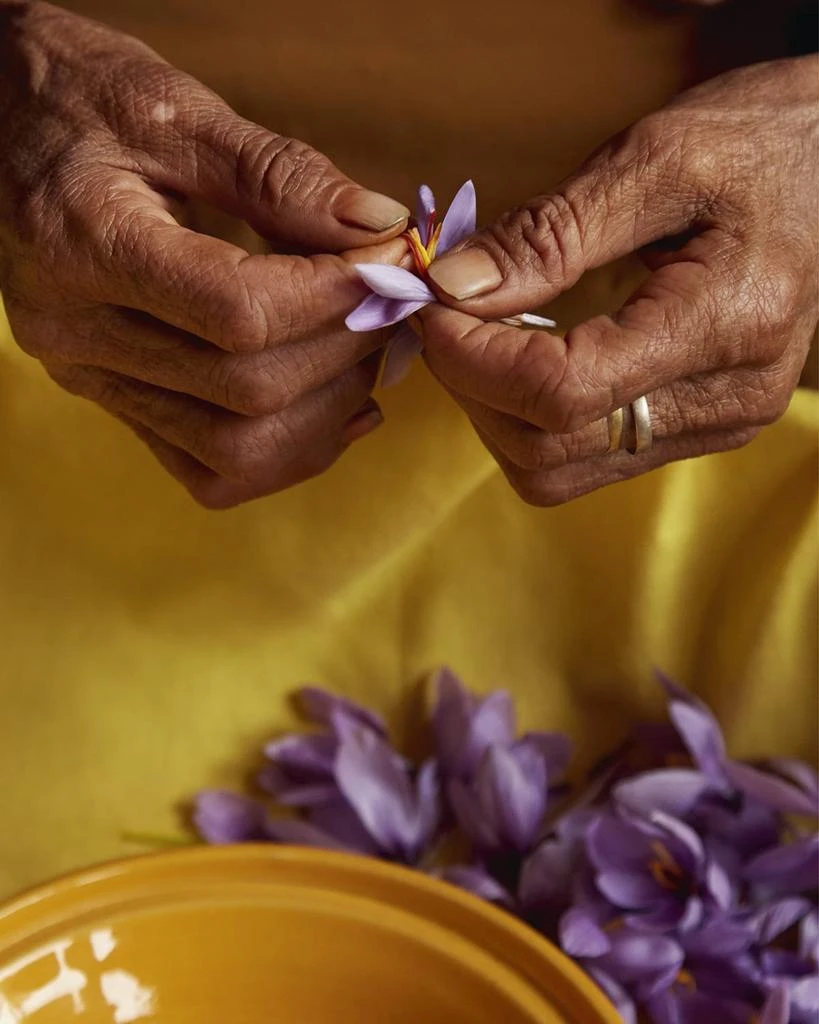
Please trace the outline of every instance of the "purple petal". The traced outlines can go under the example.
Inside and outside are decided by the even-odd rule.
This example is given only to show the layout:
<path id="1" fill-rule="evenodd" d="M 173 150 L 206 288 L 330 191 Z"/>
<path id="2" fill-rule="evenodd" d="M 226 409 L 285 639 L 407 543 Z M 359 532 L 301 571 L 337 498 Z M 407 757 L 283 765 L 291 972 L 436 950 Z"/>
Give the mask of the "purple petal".
<path id="1" fill-rule="evenodd" d="M 435 695 L 433 722 L 437 754 L 445 775 L 471 780 L 475 766 L 467 764 L 464 751 L 470 732 L 473 717 L 477 707 L 477 700 L 466 688 L 456 674 L 444 665 L 436 674 L 432 683 L 432 689 Z"/>
<path id="2" fill-rule="evenodd" d="M 427 303 L 435 300 L 435 296 L 425 283 L 415 274 L 405 269 L 387 264 L 356 264 L 355 268 L 363 280 L 373 292 L 387 298 Z"/>
<path id="3" fill-rule="evenodd" d="M 676 857 L 680 865 L 691 871 L 704 860 L 705 852 L 701 839 L 691 827 L 673 816 L 661 811 L 656 811 L 651 814 L 650 819 L 652 823 L 659 826 L 673 837 L 676 841 L 674 845 Z"/>
<path id="4" fill-rule="evenodd" d="M 772 942 L 804 917 L 810 909 L 810 903 L 806 900 L 792 897 L 776 901 L 758 911 L 753 915 L 750 924 L 755 933 L 757 942 L 761 945 L 766 945 Z"/>
<path id="5" fill-rule="evenodd" d="M 783 813 L 816 817 L 819 812 L 815 798 L 792 784 L 774 775 L 737 761 L 729 761 L 726 765 L 726 772 L 731 783 L 744 794 L 765 805 Z"/>
<path id="6" fill-rule="evenodd" d="M 776 847 L 756 857 L 746 866 L 744 874 L 746 879 L 752 882 L 772 884 L 778 891 L 795 892 L 815 888 L 819 874 L 819 835 L 812 835 L 796 842 Z"/>
<path id="7" fill-rule="evenodd" d="M 678 818 L 685 818 L 697 801 L 709 787 L 709 780 L 704 773 L 690 769 L 661 769 L 643 773 L 614 787 L 614 797 L 630 810 L 648 817 L 655 811 L 661 811 Z"/>
<path id="8" fill-rule="evenodd" d="M 382 852 L 376 841 L 365 828 L 357 814 L 347 802 L 337 794 L 335 800 L 311 808 L 308 813 L 308 823 L 331 840 L 337 842 L 341 847 L 367 855 L 378 857 Z"/>
<path id="9" fill-rule="evenodd" d="M 534 843 L 542 823 L 546 807 L 546 780 L 545 765 L 538 753 L 527 748 L 514 752 L 498 746 L 489 747 L 478 773 L 477 780 L 478 796 L 487 816 L 495 822 L 499 835 L 518 852 L 527 852 Z"/>
<path id="10" fill-rule="evenodd" d="M 459 779 L 453 778 L 448 782 L 447 793 L 452 810 L 461 829 L 469 841 L 481 850 L 496 850 L 500 842 L 497 830 L 497 823 L 489 818 L 470 788 Z"/>
<path id="11" fill-rule="evenodd" d="M 420 767 L 415 783 L 416 793 L 415 797 L 418 843 L 425 845 L 431 841 L 439 831 L 443 815 L 440 770 L 436 759 L 427 759 Z"/>
<path id="12" fill-rule="evenodd" d="M 697 927 L 703 916 L 703 906 L 700 900 L 693 898 L 685 902 L 669 898 L 663 890 L 661 897 L 662 902 L 655 902 L 650 909 L 637 910 L 626 914 L 625 921 L 635 932 L 646 933 L 658 932 L 662 934 L 677 933 L 682 939 L 682 933 Z"/>
<path id="13" fill-rule="evenodd" d="M 727 783 L 724 766 L 727 757 L 723 737 L 717 721 L 709 711 L 686 703 L 675 701 L 670 705 L 669 714 L 683 739 L 696 765 L 716 787 L 723 789 L 727 788 Z"/>
<path id="14" fill-rule="evenodd" d="M 265 837 L 265 810 L 258 802 L 247 797 L 226 791 L 215 790 L 201 792 L 196 796 L 193 818 L 197 831 L 207 842 L 218 845 L 260 840 Z"/>
<path id="15" fill-rule="evenodd" d="M 604 814 L 591 821 L 586 834 L 586 849 L 592 863 L 598 871 L 613 870 L 623 872 L 639 872 L 644 870 L 652 854 L 651 847 L 651 834 L 613 814 Z"/>
<path id="16" fill-rule="evenodd" d="M 802 921 L 799 934 L 799 952 L 802 957 L 815 962 L 819 961 L 819 910 L 813 909 Z"/>
<path id="17" fill-rule="evenodd" d="M 315 686 L 304 686 L 298 692 L 298 700 L 303 713 L 313 722 L 332 728 L 335 715 L 339 711 L 382 736 L 386 736 L 386 727 L 382 717 L 362 705 Z"/>
<path id="18" fill-rule="evenodd" d="M 478 866 L 460 865 L 455 865 L 443 869 L 440 873 L 440 877 L 461 888 L 487 901 L 499 904 L 511 909 L 512 899 L 511 894 L 483 868 Z"/>
<path id="19" fill-rule="evenodd" d="M 735 895 L 734 886 L 729 876 L 717 861 L 712 860 L 708 864 L 705 874 L 705 888 L 717 907 L 723 910 L 729 909 L 735 903 Z"/>
<path id="20" fill-rule="evenodd" d="M 438 255 L 445 252 L 465 239 L 476 230 L 477 216 L 475 185 L 469 179 L 460 188 L 453 199 L 443 220 L 437 250 Z"/>
<path id="21" fill-rule="evenodd" d="M 819 1014 L 819 977 L 815 973 L 802 979 L 795 983 L 790 991 L 792 1006 L 801 1012 L 804 1017 L 815 1023 Z"/>
<path id="22" fill-rule="evenodd" d="M 363 332 L 375 330 L 390 326 L 403 320 L 428 304 L 429 300 L 413 300 L 389 299 L 377 294 L 370 294 L 346 317 L 345 324 L 349 330 L 356 332 Z"/>
<path id="23" fill-rule="evenodd" d="M 407 324 L 402 324 L 387 342 L 381 372 L 381 386 L 387 388 L 396 386 L 405 379 L 415 360 L 423 349 L 423 343 L 414 330 Z"/>
<path id="24" fill-rule="evenodd" d="M 518 897 L 523 907 L 528 910 L 535 910 L 551 904 L 563 903 L 568 899 L 575 859 L 575 855 L 571 844 L 557 840 L 547 840 L 539 845 L 535 850 L 523 863 L 518 889 Z"/>
<path id="25" fill-rule="evenodd" d="M 466 772 L 474 772 L 487 750 L 493 746 L 504 748 L 510 746 L 514 740 L 516 729 L 516 719 L 514 703 L 508 691 L 498 690 L 490 693 L 478 703 L 467 730 L 465 749 L 463 753 Z"/>
<path id="26" fill-rule="evenodd" d="M 710 919 L 701 927 L 693 931 L 688 931 L 680 938 L 688 956 L 694 956 L 715 958 L 736 956 L 747 951 L 754 941 L 754 932 L 748 921 L 721 916 Z"/>
<path id="27" fill-rule="evenodd" d="M 429 186 L 423 184 L 419 187 L 416 210 L 416 225 L 423 245 L 427 246 L 430 239 L 430 227 L 436 214 L 436 203 L 434 195 Z"/>
<path id="28" fill-rule="evenodd" d="M 788 1024 L 790 1016 L 790 996 L 787 988 L 783 985 L 777 987 L 770 993 L 758 1018 L 759 1024 Z"/>
<path id="29" fill-rule="evenodd" d="M 417 816 L 413 794 L 405 762 L 383 739 L 368 729 L 352 729 L 341 739 L 336 760 L 336 776 L 340 790 L 361 819 L 362 823 L 383 850 L 391 854 L 407 854 L 417 843 Z"/>
<path id="30" fill-rule="evenodd" d="M 667 986 L 676 977 L 684 961 L 683 950 L 677 942 L 666 936 L 625 934 L 621 932 L 612 935 L 612 951 L 605 959 L 604 969 L 624 984 L 648 983 L 647 994 L 653 994 L 654 990 Z"/>
<path id="31" fill-rule="evenodd" d="M 813 969 L 812 963 L 802 958 L 795 951 L 772 947 L 762 951 L 759 957 L 763 977 L 772 982 L 779 980 L 800 978 L 810 975 Z"/>
<path id="32" fill-rule="evenodd" d="M 819 804 L 819 776 L 813 767 L 799 760 L 778 758 L 768 760 L 769 767 L 778 774 L 793 782 Z"/>
<path id="33" fill-rule="evenodd" d="M 468 781 L 472 779 L 485 752 L 491 745 L 510 746 L 516 732 L 514 707 L 510 694 L 505 691 L 494 691 L 481 700 L 466 689 L 458 677 L 447 668 L 441 668 L 433 684 L 436 697 L 433 719 L 438 755 L 445 773 Z"/>
<path id="34" fill-rule="evenodd" d="M 268 742 L 264 749 L 265 756 L 290 777 L 315 780 L 330 777 L 332 773 L 337 744 L 333 736 L 325 734 L 313 735 L 287 735 L 279 739 Z"/>
<path id="35" fill-rule="evenodd" d="M 637 1014 L 635 1005 L 623 986 L 608 974 L 592 965 L 585 965 L 585 969 L 589 975 L 603 991 L 614 1005 L 624 1024 L 637 1024 Z"/>
<path id="36" fill-rule="evenodd" d="M 611 951 L 611 942 L 608 936 L 590 913 L 580 906 L 569 910 L 562 915 L 559 926 L 560 942 L 562 949 L 570 956 L 577 958 L 598 958 Z"/>
<path id="37" fill-rule="evenodd" d="M 291 845 L 313 847 L 344 852 L 357 852 L 311 824 L 300 819 L 286 819 L 270 819 L 266 822 L 265 831 L 267 838 L 275 842 Z"/>
<path id="38" fill-rule="evenodd" d="M 676 905 L 673 895 L 660 887 L 656 881 L 647 873 L 643 874 L 612 871 L 598 873 L 596 880 L 596 884 L 602 894 L 615 906 L 624 909 L 637 910 L 650 907 L 670 901 Z"/>
<path id="39" fill-rule="evenodd" d="M 729 802 L 717 795 L 704 797 L 697 805 L 692 815 L 693 823 L 701 835 L 707 836 L 710 844 L 719 843 L 723 863 L 733 865 L 733 869 L 750 857 L 777 844 L 782 830 L 782 822 L 779 814 L 748 798 L 743 799 L 738 810 L 735 801 Z"/>

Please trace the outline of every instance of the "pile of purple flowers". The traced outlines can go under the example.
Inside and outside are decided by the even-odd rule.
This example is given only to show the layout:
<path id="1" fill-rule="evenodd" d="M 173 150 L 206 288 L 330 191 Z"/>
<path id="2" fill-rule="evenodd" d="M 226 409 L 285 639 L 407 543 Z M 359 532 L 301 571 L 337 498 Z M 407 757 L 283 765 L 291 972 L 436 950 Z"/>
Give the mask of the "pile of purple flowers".
<path id="1" fill-rule="evenodd" d="M 194 820 L 203 838 L 212 843 L 273 841 L 344 850 L 392 860 L 438 875 L 512 911 L 564 948 L 608 994 L 627 1024 L 643 1013 L 656 1024 L 814 1024 L 819 1018 L 819 834 L 819 782 L 815 771 L 801 762 L 779 759 L 753 765 L 730 759 L 717 720 L 703 703 L 665 678 L 670 723 L 643 727 L 593 772 L 584 789 L 573 793 L 565 781 L 572 746 L 562 733 L 530 732 L 518 736 L 512 699 L 506 691 L 475 696 L 447 669 L 437 674 L 430 732 L 434 754 L 417 765 L 392 748 L 383 721 L 373 712 L 317 688 L 301 690 L 302 709 L 317 731 L 283 736 L 267 745 L 258 798 L 211 790 L 198 796 Z M 463 862 L 453 862 L 452 850 L 468 850 Z M 272 805 L 297 812 L 283 817 Z"/>

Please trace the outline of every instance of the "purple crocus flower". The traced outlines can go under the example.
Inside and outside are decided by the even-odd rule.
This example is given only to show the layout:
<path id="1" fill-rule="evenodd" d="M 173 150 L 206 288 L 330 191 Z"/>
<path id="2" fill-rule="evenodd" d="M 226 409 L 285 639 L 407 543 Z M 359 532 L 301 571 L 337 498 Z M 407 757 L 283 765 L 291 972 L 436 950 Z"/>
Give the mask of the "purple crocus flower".
<path id="1" fill-rule="evenodd" d="M 318 687 L 310 686 L 301 688 L 297 695 L 298 702 L 305 715 L 313 724 L 323 726 L 328 731 L 309 734 L 289 734 L 268 743 L 264 749 L 267 762 L 258 777 L 259 786 L 281 805 L 295 808 L 313 806 L 337 800 L 340 794 L 334 768 L 339 744 L 339 733 L 346 723 L 355 723 L 381 737 L 386 737 L 386 727 L 382 719 L 370 710 Z"/>
<path id="2" fill-rule="evenodd" d="M 819 814 L 819 782 L 815 772 L 806 765 L 793 761 L 773 761 L 769 771 L 730 758 L 727 753 L 725 741 L 718 722 L 707 706 L 685 690 L 661 675 L 661 680 L 671 699 L 669 714 L 699 771 L 705 776 L 711 789 L 726 796 L 739 794 L 781 813 L 801 815 L 816 818 Z"/>
<path id="3" fill-rule="evenodd" d="M 655 812 L 646 819 L 622 813 L 601 813 L 587 831 L 587 853 L 595 871 L 595 882 L 600 894 L 623 914 L 630 925 L 639 929 L 665 932 L 674 929 L 685 932 L 699 926 L 708 908 L 715 907 L 724 910 L 731 906 L 735 896 L 732 883 L 720 865 L 709 857 L 701 837 L 685 823 L 662 812 Z"/>
<path id="4" fill-rule="evenodd" d="M 309 826 L 310 845 L 345 848 L 409 864 L 417 864 L 437 838 L 442 815 L 437 763 L 430 758 L 417 771 L 389 745 L 386 739 L 362 722 L 340 715 L 335 718 L 337 745 L 333 766 L 333 775 L 336 791 L 334 799 L 312 804 L 307 808 L 305 821 L 297 824 Z M 285 842 L 302 841 L 307 832 L 294 838 L 292 821 L 268 822 L 268 832 L 272 838 Z"/>
<path id="5" fill-rule="evenodd" d="M 476 230 L 476 196 L 473 182 L 469 180 L 460 187 L 440 224 L 436 224 L 437 215 L 434 195 L 428 186 L 421 185 L 418 195 L 416 225 L 405 233 L 414 265 L 414 272 L 390 265 L 358 264 L 356 270 L 372 292 L 346 319 L 346 326 L 353 331 L 372 331 L 398 323 L 437 299 L 426 282 L 426 271 L 433 259 L 459 243 Z M 409 326 L 404 324 L 388 342 L 381 381 L 386 385 L 398 383 L 406 373 L 412 361 L 421 352 L 421 342 Z"/>
<path id="6" fill-rule="evenodd" d="M 398 324 L 437 298 L 426 282 L 428 267 L 435 258 L 457 245 L 475 231 L 477 220 L 476 195 L 473 182 L 469 179 L 458 190 L 442 220 L 438 223 L 435 197 L 428 185 L 421 185 L 418 193 L 416 225 L 404 233 L 414 264 L 414 271 L 383 264 L 356 264 L 356 270 L 372 291 L 346 319 L 346 326 L 352 331 L 370 331 Z M 388 342 L 381 382 L 386 386 L 398 383 L 406 373 L 412 361 L 421 351 L 421 343 L 414 331 L 403 323 Z M 503 322 L 541 327 L 555 327 L 554 321 L 531 314 L 523 314 Z"/>
<path id="7" fill-rule="evenodd" d="M 476 230 L 476 194 L 472 180 L 464 183 L 456 194 L 441 223 L 436 225 L 436 207 L 434 195 L 428 186 L 422 185 L 419 190 L 416 226 L 404 233 L 415 265 L 415 272 L 389 265 L 371 264 L 357 264 L 356 269 L 372 292 L 346 319 L 346 326 L 353 331 L 369 331 L 389 326 L 403 320 L 429 303 L 436 301 L 436 297 L 425 281 L 427 268 L 436 257 L 456 245 Z"/>
<path id="8" fill-rule="evenodd" d="M 554 732 L 526 732 L 518 739 L 514 704 L 508 691 L 496 690 L 482 698 L 470 692 L 451 670 L 444 666 L 432 680 L 435 699 L 432 722 L 434 731 L 437 757 L 446 776 L 468 782 L 474 779 L 480 764 L 488 750 L 495 746 L 507 749 L 530 748 L 539 752 L 545 763 L 550 781 L 563 776 L 571 758 L 571 743 L 563 734 Z"/>
<path id="9" fill-rule="evenodd" d="M 450 779 L 447 791 L 453 812 L 462 831 L 482 857 L 504 854 L 523 854 L 531 850 L 541 830 L 548 800 L 548 779 L 546 761 L 542 753 L 532 746 L 518 745 L 508 748 L 496 745 L 488 748 L 482 759 L 473 782 L 467 783 L 457 778 Z"/>

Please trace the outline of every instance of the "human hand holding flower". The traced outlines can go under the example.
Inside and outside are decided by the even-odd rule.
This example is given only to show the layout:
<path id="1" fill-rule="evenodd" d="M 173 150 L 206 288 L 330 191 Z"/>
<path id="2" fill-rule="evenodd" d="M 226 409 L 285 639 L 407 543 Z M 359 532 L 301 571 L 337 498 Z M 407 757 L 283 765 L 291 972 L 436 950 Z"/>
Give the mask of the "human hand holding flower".
<path id="1" fill-rule="evenodd" d="M 553 194 L 535 199 L 484 229 L 430 265 L 427 278 L 444 306 L 431 304 L 420 311 L 427 363 L 464 409 L 518 492 L 532 504 L 556 504 L 671 461 L 740 446 L 783 413 L 800 376 L 816 321 L 818 237 L 816 203 L 817 68 L 812 57 L 761 65 L 724 75 L 684 94 L 604 146 Z M 579 324 L 563 339 L 547 332 L 509 329 L 491 321 L 547 303 L 573 285 L 585 271 L 639 251 L 652 273 L 620 311 Z M 608 450 L 611 439 L 607 417 L 647 394 L 655 441 L 636 454 Z M 626 422 L 622 447 L 636 447 L 632 426 Z"/>
<path id="2" fill-rule="evenodd" d="M 402 232 L 410 212 L 399 203 L 361 188 L 311 147 L 246 121 L 206 87 L 167 63 L 138 40 L 44 3 L 0 1 L 0 115 L 6 144 L 0 154 L 0 284 L 15 339 L 67 390 L 90 399 L 129 424 L 147 442 L 165 468 L 207 507 L 224 507 L 286 487 L 326 469 L 350 443 L 380 421 L 371 397 L 382 337 L 343 330 L 343 317 L 365 290 L 341 251 L 378 244 Z M 245 221 L 280 250 L 326 254 L 314 256 L 258 255 L 183 227 L 173 216 L 188 198 L 207 203 Z"/>

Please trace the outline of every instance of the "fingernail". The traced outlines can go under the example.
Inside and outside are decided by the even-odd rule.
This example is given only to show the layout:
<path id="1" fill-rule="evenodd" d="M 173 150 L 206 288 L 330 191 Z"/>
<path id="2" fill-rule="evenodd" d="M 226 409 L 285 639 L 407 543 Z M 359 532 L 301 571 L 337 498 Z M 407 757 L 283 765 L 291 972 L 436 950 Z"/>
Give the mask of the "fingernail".
<path id="1" fill-rule="evenodd" d="M 424 334 L 423 323 L 417 314 L 411 314 L 407 319 L 407 323 L 419 339 L 422 341 L 424 340 Z"/>
<path id="2" fill-rule="evenodd" d="M 488 293 L 498 288 L 503 281 L 503 277 L 496 263 L 484 250 L 475 248 L 450 255 L 446 255 L 432 263 L 426 272 L 440 290 L 458 301 L 462 301 Z"/>
<path id="3" fill-rule="evenodd" d="M 384 418 L 381 410 L 375 400 L 371 399 L 346 423 L 342 431 L 342 441 L 346 447 L 370 433 L 383 423 Z"/>
<path id="4" fill-rule="evenodd" d="M 346 194 L 338 201 L 335 212 L 338 219 L 349 225 L 377 232 L 382 232 L 395 227 L 409 218 L 410 212 L 407 207 L 387 196 L 373 192 L 361 190 Z"/>

